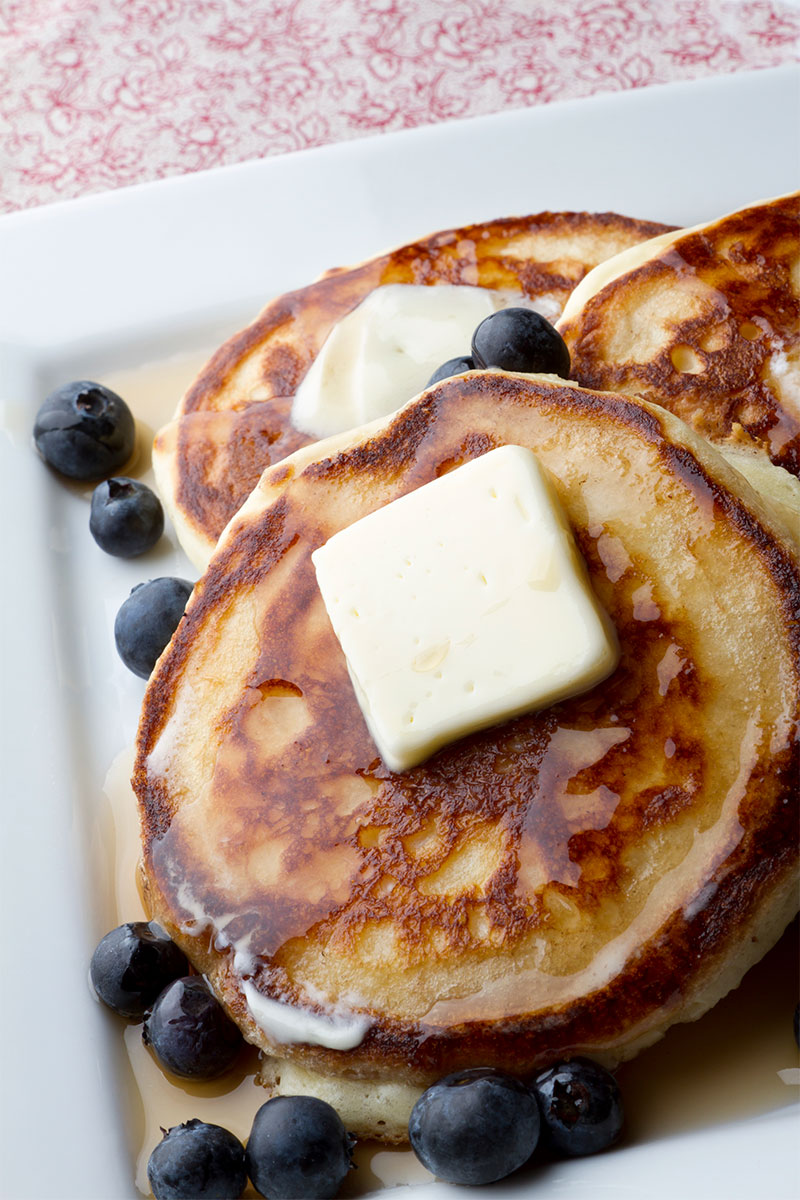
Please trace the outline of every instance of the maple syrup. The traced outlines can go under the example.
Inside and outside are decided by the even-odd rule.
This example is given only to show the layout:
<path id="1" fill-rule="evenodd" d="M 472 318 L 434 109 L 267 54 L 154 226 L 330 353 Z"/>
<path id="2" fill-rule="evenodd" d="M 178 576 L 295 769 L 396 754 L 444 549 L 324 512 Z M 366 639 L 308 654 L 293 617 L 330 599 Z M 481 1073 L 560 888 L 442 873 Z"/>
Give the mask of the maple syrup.
<path id="1" fill-rule="evenodd" d="M 181 398 L 210 356 L 209 352 L 204 351 L 176 355 L 155 365 L 145 365 L 109 374 L 103 377 L 103 383 L 125 399 L 136 420 L 136 446 L 133 459 L 125 468 L 125 474 L 140 477 L 150 469 L 152 445 L 156 431 L 171 419 Z"/>
<path id="2" fill-rule="evenodd" d="M 667 1038 L 620 1068 L 618 1074 L 626 1109 L 628 1139 L 638 1143 L 768 1112 L 795 1102 L 799 1088 L 792 1083 L 796 1059 L 790 1021 L 797 998 L 797 925 L 795 921 L 776 946 L 745 978 L 740 986 L 698 1022 L 671 1027 Z M 147 1195 L 146 1162 L 165 1129 L 194 1117 L 224 1126 L 246 1141 L 255 1112 L 268 1097 L 256 1081 L 258 1053 L 246 1054 L 242 1065 L 219 1082 L 190 1083 L 165 1074 L 142 1043 L 140 1025 L 128 1025 L 124 1034 L 137 1119 L 131 1132 L 137 1187 Z M 140 846 L 136 802 L 129 783 L 134 755 L 130 748 L 114 759 L 103 788 L 110 810 L 115 866 L 115 912 L 109 915 L 108 926 L 147 918 L 135 878 Z M 375 1188 L 431 1179 L 410 1151 L 364 1143 L 355 1154 L 359 1169 L 349 1177 L 342 1195 L 360 1196 Z"/>
<path id="3" fill-rule="evenodd" d="M 769 1112 L 793 1103 L 798 1098 L 797 1056 L 790 1023 L 797 997 L 797 921 L 775 947 L 745 978 L 741 986 L 696 1023 L 672 1027 L 666 1039 L 619 1069 L 618 1077 L 626 1106 L 628 1140 L 639 1143 Z M 140 1025 L 130 1024 L 123 1035 L 128 1058 L 129 1134 L 138 1190 L 149 1195 L 146 1171 L 148 1157 L 165 1129 L 194 1117 L 222 1125 L 246 1141 L 254 1114 L 268 1096 L 256 1081 L 258 1054 L 248 1050 L 238 1068 L 220 1081 L 192 1083 L 166 1075 L 142 1043 Z M 113 859 L 114 911 L 107 912 L 107 927 L 147 917 L 136 883 L 139 842 L 136 802 L 129 784 L 134 752 L 127 748 L 111 764 L 104 788 L 108 809 L 106 857 Z M 180 395 L 208 356 L 188 354 L 158 365 L 112 375 L 103 381 L 124 397 L 136 415 L 139 432 L 137 457 L 129 473 L 147 477 L 152 431 L 169 418 Z M 351 1172 L 340 1194 L 354 1198 L 382 1188 L 432 1179 L 410 1151 L 364 1142 L 356 1150 L 357 1171 Z M 244 1195 L 258 1195 L 250 1186 Z"/>

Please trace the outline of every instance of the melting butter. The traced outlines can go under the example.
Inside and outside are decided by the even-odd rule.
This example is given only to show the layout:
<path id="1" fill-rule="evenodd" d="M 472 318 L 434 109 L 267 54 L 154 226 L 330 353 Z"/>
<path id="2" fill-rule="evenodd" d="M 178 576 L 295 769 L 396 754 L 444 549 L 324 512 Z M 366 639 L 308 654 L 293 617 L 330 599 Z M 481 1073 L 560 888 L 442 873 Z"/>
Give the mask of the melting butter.
<path id="1" fill-rule="evenodd" d="M 362 712 L 384 762 L 394 771 L 406 771 L 455 738 L 591 688 L 615 668 L 619 651 L 608 618 L 598 604 L 560 504 L 535 455 L 527 447 L 503 446 L 429 483 L 340 531 L 312 555 L 322 596 L 346 660 Z"/>
<path id="2" fill-rule="evenodd" d="M 393 284 L 375 288 L 360 305 L 335 324 L 294 397 L 291 419 L 295 428 L 320 439 L 392 413 L 424 389 L 432 373 L 448 359 L 469 355 L 472 334 L 482 319 L 511 304 L 528 306 L 526 300 L 517 293 L 463 285 L 434 286 Z"/>

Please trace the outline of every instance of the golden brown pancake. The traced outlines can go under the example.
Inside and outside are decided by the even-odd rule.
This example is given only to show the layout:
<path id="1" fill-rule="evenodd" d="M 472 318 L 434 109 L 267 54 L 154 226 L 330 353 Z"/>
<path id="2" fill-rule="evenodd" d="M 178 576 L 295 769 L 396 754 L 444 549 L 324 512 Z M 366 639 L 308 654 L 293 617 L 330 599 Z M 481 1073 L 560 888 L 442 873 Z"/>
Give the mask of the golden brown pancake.
<path id="1" fill-rule="evenodd" d="M 359 1132 L 399 1139 L 415 1089 L 458 1067 L 492 1064 L 521 1076 L 564 1055 L 583 1053 L 613 1065 L 653 1042 L 674 1022 L 697 1018 L 727 992 L 778 937 L 797 907 L 800 687 L 800 575 L 788 532 L 706 441 L 663 409 L 543 377 L 473 372 L 438 384 L 387 421 L 305 450 L 268 470 L 222 539 L 147 687 L 134 778 L 142 819 L 144 883 L 153 913 L 209 979 L 247 1038 L 291 1065 L 283 1086 L 364 1099 L 346 1118 Z M 532 448 L 549 473 L 621 646 L 621 665 L 593 691 L 456 741 L 407 773 L 393 774 L 383 766 L 365 724 L 315 580 L 310 552 L 352 521 L 503 443 Z M 362 1021 L 362 1032 L 347 1049 L 277 1039 L 253 1019 L 254 995 L 315 1016 L 326 1028 Z"/>
<path id="2" fill-rule="evenodd" d="M 351 268 L 331 270 L 313 284 L 272 300 L 252 324 L 223 344 L 182 400 L 175 421 L 157 434 L 153 457 L 159 486 L 185 550 L 198 566 L 204 567 L 224 526 L 250 493 L 264 468 L 314 439 L 292 426 L 291 410 L 294 394 L 334 324 L 361 303 L 373 289 L 387 284 L 470 285 L 506 291 L 539 306 L 548 320 L 555 320 L 573 288 L 596 264 L 671 227 L 606 213 L 545 213 L 446 230 Z"/>
<path id="3" fill-rule="evenodd" d="M 724 450 L 733 449 L 746 469 L 748 450 L 800 477 L 800 193 L 755 205 L 705 225 L 655 239 L 652 246 L 607 262 L 586 278 L 571 298 L 558 325 L 572 356 L 571 376 L 584 386 L 637 395 L 668 408 Z"/>

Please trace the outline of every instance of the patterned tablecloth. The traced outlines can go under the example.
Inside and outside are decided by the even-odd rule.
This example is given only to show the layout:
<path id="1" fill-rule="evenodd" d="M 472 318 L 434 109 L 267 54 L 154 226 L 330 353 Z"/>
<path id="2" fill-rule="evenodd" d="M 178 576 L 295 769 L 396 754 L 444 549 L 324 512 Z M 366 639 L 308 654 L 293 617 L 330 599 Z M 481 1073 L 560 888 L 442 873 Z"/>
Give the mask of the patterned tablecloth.
<path id="1" fill-rule="evenodd" d="M 601 92 L 777 65 L 800 58 L 800 9 L 794 0 L 394 0 L 0 0 L 0 211 L 8 211 L 139 182 L 370 134 Z"/>

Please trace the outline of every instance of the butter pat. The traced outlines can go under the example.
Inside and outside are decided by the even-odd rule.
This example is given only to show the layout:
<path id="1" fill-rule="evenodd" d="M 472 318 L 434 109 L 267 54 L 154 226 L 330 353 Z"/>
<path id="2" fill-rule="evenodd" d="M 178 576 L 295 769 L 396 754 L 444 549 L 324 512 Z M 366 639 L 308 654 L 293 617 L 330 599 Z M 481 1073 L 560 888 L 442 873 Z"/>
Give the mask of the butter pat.
<path id="1" fill-rule="evenodd" d="M 517 294 L 464 285 L 440 286 L 393 284 L 376 288 L 355 309 L 336 323 L 301 383 L 293 402 L 291 418 L 296 428 L 316 438 L 327 437 L 392 413 L 424 389 L 432 373 L 448 359 L 469 354 L 472 332 L 484 318 L 511 303 L 524 303 Z"/>
<path id="2" fill-rule="evenodd" d="M 364 717 L 384 763 L 394 771 L 406 771 L 444 745 L 468 733 L 589 689 L 610 673 L 619 659 L 613 627 L 596 599 L 558 498 L 536 456 L 527 448 L 504 445 L 397 500 L 339 532 L 312 555 L 320 591 L 343 652 Z"/>

